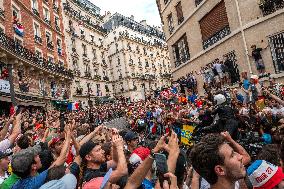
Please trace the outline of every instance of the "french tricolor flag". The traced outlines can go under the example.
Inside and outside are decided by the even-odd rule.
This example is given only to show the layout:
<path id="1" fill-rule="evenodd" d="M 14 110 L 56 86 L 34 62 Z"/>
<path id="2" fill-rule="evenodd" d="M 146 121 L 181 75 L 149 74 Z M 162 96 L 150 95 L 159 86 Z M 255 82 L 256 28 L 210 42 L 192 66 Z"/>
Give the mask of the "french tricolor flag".
<path id="1" fill-rule="evenodd" d="M 17 24 L 14 24 L 14 29 L 17 34 L 22 37 L 23 37 L 24 33 L 24 29 L 23 25 L 19 24 L 15 23 Z"/>
<path id="2" fill-rule="evenodd" d="M 75 111 L 75 110 L 79 110 L 79 103 L 77 102 L 73 102 L 75 103 L 69 103 L 68 106 L 68 110 Z"/>
<path id="3" fill-rule="evenodd" d="M 157 132 L 157 127 L 156 123 L 155 123 L 151 121 L 149 124 L 150 126 L 150 131 L 153 135 L 154 134 Z"/>

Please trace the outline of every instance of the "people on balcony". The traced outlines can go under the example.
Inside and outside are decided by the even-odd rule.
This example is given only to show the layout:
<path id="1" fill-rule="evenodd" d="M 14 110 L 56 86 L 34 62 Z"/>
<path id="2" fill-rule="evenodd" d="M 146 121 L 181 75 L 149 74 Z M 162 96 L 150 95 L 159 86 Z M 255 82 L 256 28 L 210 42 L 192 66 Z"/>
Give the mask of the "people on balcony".
<path id="1" fill-rule="evenodd" d="M 0 79 L 7 80 L 8 80 L 9 74 L 8 69 L 6 67 L 2 66 L 0 66 L 0 72 L 1 70 L 0 74 L 1 72 Z"/>
<path id="2" fill-rule="evenodd" d="M 252 45 L 251 47 L 252 51 L 251 55 L 253 58 L 256 65 L 257 70 L 258 70 L 260 76 L 264 75 L 265 73 L 265 67 L 263 59 L 261 53 L 264 50 L 261 48 L 257 48 L 256 45 Z M 265 48 L 266 48 L 269 46 L 267 45 Z"/>
<path id="3" fill-rule="evenodd" d="M 29 78 L 25 75 L 24 75 L 20 78 L 19 79 L 19 88 L 21 92 L 29 92 L 30 85 L 29 84 L 31 80 L 30 78 Z"/>

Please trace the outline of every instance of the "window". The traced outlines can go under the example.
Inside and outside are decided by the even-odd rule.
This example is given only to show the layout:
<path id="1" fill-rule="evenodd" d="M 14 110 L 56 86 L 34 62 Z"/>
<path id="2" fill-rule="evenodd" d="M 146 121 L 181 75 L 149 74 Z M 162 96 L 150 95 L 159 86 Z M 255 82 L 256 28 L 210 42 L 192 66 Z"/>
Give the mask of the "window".
<path id="1" fill-rule="evenodd" d="M 170 0 L 164 0 L 164 4 L 166 5 Z"/>
<path id="2" fill-rule="evenodd" d="M 38 10 L 38 1 L 36 0 L 32 0 L 32 9 Z"/>
<path id="3" fill-rule="evenodd" d="M 102 96 L 100 86 L 100 84 L 96 84 L 97 92 L 97 96 Z"/>
<path id="4" fill-rule="evenodd" d="M 189 60 L 190 58 L 189 50 L 188 46 L 187 37 L 185 33 L 172 47 L 173 48 L 173 52 L 175 60 L 175 67 L 177 67 Z"/>
<path id="5" fill-rule="evenodd" d="M 172 34 L 173 30 L 174 32 L 173 20 L 172 13 L 170 13 L 167 18 L 169 29 L 170 34 Z"/>
<path id="6" fill-rule="evenodd" d="M 48 9 L 47 8 L 43 8 L 44 18 L 44 19 L 46 23 L 50 24 L 50 14 Z"/>
<path id="7" fill-rule="evenodd" d="M 47 57 L 47 61 L 50 63 L 54 63 L 54 58 L 52 56 L 48 55 Z"/>
<path id="8" fill-rule="evenodd" d="M 60 21 L 58 16 L 56 16 L 54 17 L 55 23 L 55 27 L 57 31 L 60 31 Z"/>
<path id="9" fill-rule="evenodd" d="M 52 36 L 50 32 L 46 31 L 46 40 L 47 44 L 52 43 Z"/>
<path id="10" fill-rule="evenodd" d="M 94 69 L 94 75 L 98 75 L 98 69 Z"/>
<path id="11" fill-rule="evenodd" d="M 176 11 L 178 20 L 178 24 L 181 24 L 184 20 L 182 8 L 181 2 L 180 2 L 176 5 L 175 9 L 176 7 Z"/>
<path id="12" fill-rule="evenodd" d="M 279 33 L 270 37 L 269 38 L 269 42 L 274 65 L 275 73 L 279 73 L 284 71 L 284 36 L 284 32 L 280 33 Z"/>
<path id="13" fill-rule="evenodd" d="M 83 52 L 83 56 L 86 56 L 87 54 L 86 45 L 84 44 L 82 44 Z"/>
<path id="14" fill-rule="evenodd" d="M 57 39 L 57 47 L 58 55 L 62 56 L 62 43 L 61 39 Z"/>
<path id="15" fill-rule="evenodd" d="M 40 29 L 40 25 L 38 23 L 34 22 L 34 36 L 40 37 L 41 36 Z"/>
<path id="16" fill-rule="evenodd" d="M 90 35 L 91 39 L 92 44 L 94 41 L 94 36 L 92 35 Z"/>
<path id="17" fill-rule="evenodd" d="M 42 58 L 42 52 L 38 50 L 35 50 L 35 56 L 38 58 Z"/>
<path id="18" fill-rule="evenodd" d="M 92 50 L 93 54 L 93 59 L 96 60 L 97 58 L 96 51 L 97 50 L 93 48 Z"/>
<path id="19" fill-rule="evenodd" d="M 12 10 L 13 17 L 13 21 L 16 22 L 20 22 L 21 20 L 20 9 L 16 8 L 18 7 L 13 6 L 12 8 L 13 12 Z"/>
<path id="20" fill-rule="evenodd" d="M 203 44 L 203 48 L 205 49 L 217 42 L 219 41 L 226 36 L 230 34 L 230 29 L 226 11 L 225 3 L 226 2 L 222 1 L 216 6 L 206 15 L 199 21 L 202 36 Z"/>

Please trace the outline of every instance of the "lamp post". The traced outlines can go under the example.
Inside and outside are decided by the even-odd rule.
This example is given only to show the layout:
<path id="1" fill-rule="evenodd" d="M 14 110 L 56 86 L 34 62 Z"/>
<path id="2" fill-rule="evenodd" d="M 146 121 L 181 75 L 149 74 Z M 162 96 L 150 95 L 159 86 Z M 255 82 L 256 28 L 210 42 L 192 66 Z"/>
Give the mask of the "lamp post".
<path id="1" fill-rule="evenodd" d="M 15 106 L 13 107 L 17 106 L 15 95 L 14 87 L 13 76 L 13 62 L 9 61 L 7 65 L 9 75 L 8 78 L 10 86 L 10 91 L 12 105 Z M 16 63 L 15 61 L 14 63 Z"/>

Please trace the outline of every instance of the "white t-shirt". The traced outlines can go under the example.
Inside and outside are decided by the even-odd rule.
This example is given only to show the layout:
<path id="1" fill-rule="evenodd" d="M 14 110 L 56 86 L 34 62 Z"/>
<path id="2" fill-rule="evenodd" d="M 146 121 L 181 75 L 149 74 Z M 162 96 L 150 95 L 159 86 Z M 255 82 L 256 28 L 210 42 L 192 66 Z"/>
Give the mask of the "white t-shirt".
<path id="1" fill-rule="evenodd" d="M 4 176 L 0 176 L 0 186 L 4 181 L 4 180 L 8 178 L 9 176 L 7 173 L 6 171 Z"/>
<path id="2" fill-rule="evenodd" d="M 217 63 L 215 64 L 214 65 L 214 66 L 216 70 L 218 73 L 222 73 L 222 64 Z"/>
<path id="3" fill-rule="evenodd" d="M 200 189 L 210 189 L 210 184 L 203 178 L 202 178 L 200 186 Z M 240 185 L 238 181 L 235 183 L 235 189 L 240 189 Z"/>

